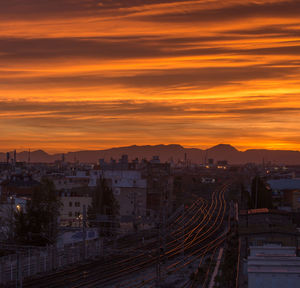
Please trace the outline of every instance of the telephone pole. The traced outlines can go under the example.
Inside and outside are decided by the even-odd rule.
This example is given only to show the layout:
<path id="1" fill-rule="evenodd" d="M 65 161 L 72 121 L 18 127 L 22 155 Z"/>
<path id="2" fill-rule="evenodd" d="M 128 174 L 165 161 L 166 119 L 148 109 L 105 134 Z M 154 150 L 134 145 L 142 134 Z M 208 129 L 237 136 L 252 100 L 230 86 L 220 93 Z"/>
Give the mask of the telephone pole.
<path id="1" fill-rule="evenodd" d="M 259 208 L 258 207 L 258 174 L 257 172 L 256 179 L 256 187 L 255 191 L 256 189 L 255 202 L 255 209 Z"/>
<path id="2" fill-rule="evenodd" d="M 17 250 L 17 275 L 16 284 L 16 288 L 22 288 L 23 286 L 22 279 L 23 281 L 22 270 L 22 254 L 21 252 Z"/>
<path id="3" fill-rule="evenodd" d="M 87 222 L 86 207 L 87 206 L 83 205 L 83 223 L 82 227 L 83 235 L 83 257 L 85 261 L 87 255 L 86 254 L 86 232 Z"/>
<path id="4" fill-rule="evenodd" d="M 167 233 L 166 228 L 166 216 L 168 205 L 168 201 L 167 188 L 165 185 L 161 191 L 160 200 L 160 211 L 158 227 L 158 254 L 157 258 L 156 275 L 156 287 L 161 287 L 161 284 L 163 284 L 164 278 L 164 272 L 162 268 L 166 263 L 167 259 L 165 254 L 166 250 L 166 237 Z"/>

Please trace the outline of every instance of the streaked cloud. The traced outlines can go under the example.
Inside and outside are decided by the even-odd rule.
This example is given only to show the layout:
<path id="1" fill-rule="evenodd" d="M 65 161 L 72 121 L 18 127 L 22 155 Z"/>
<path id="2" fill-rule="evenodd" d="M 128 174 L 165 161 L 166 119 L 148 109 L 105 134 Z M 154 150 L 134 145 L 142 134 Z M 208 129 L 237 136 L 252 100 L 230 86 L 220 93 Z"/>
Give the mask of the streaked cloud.
<path id="1" fill-rule="evenodd" d="M 121 145 L 142 144 L 178 143 L 188 146 L 205 147 L 222 142 L 231 143 L 243 149 L 257 147 L 288 149 L 300 149 L 299 133 L 300 107 L 299 93 L 300 59 L 300 2 L 295 0 L 237 0 L 219 1 L 213 0 L 153 1 L 63 0 L 43 1 L 31 0 L 25 1 L 14 0 L 1 2 L 0 19 L 0 119 L 1 140 L 0 150 L 38 148 L 54 151 L 81 149 L 97 149 Z"/>

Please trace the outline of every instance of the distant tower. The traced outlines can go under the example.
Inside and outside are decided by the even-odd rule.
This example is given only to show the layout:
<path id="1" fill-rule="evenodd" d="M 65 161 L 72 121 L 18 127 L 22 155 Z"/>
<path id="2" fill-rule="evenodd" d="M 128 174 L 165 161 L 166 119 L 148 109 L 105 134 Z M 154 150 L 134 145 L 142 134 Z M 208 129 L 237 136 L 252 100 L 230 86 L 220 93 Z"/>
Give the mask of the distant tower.
<path id="1" fill-rule="evenodd" d="M 16 164 L 17 160 L 17 154 L 15 149 L 14 151 L 14 166 Z"/>
<path id="2" fill-rule="evenodd" d="M 31 158 L 30 159 L 31 153 L 30 149 L 29 148 L 28 155 L 28 164 L 30 164 Z"/>
<path id="3" fill-rule="evenodd" d="M 10 161 L 10 154 L 8 151 L 6 154 L 6 159 L 8 165 Z"/>

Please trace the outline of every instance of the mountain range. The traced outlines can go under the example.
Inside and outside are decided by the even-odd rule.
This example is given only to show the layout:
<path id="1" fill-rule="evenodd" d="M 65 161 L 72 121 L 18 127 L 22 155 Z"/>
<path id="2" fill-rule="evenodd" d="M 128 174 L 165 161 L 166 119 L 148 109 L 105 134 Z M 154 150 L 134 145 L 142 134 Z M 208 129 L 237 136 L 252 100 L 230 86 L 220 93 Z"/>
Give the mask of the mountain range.
<path id="1" fill-rule="evenodd" d="M 128 154 L 129 160 L 137 158 L 142 159 L 144 158 L 149 160 L 154 156 L 159 156 L 162 162 L 173 160 L 174 162 L 185 159 L 185 153 L 188 159 L 193 163 L 202 164 L 207 159 L 211 158 L 216 161 L 223 160 L 227 160 L 231 164 L 237 164 L 270 162 L 278 164 L 295 165 L 300 165 L 300 151 L 278 150 L 252 149 L 244 151 L 240 151 L 228 144 L 220 144 L 208 149 L 188 148 L 175 144 L 169 145 L 155 145 L 137 146 L 121 147 L 102 150 L 91 150 L 64 153 L 65 161 L 73 162 L 76 161 L 90 163 L 96 163 L 102 158 L 108 161 L 112 158 L 117 160 L 124 154 Z M 50 163 L 62 159 L 62 154 L 49 154 L 42 150 L 38 150 L 30 152 L 30 158 L 31 162 Z M 28 151 L 25 151 L 17 153 L 17 161 L 28 161 Z M 0 153 L 0 161 L 6 161 L 6 153 Z M 10 152 L 12 158 L 14 152 Z"/>

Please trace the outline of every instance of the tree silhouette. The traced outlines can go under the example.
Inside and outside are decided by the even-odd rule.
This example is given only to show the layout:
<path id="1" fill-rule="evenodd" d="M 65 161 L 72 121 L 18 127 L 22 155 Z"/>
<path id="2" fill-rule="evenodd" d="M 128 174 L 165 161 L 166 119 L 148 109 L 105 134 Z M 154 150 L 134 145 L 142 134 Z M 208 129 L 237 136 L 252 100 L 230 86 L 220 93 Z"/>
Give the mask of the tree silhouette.
<path id="1" fill-rule="evenodd" d="M 20 210 L 15 212 L 14 219 L 15 217 L 15 241 L 22 244 L 44 245 L 56 242 L 58 224 L 57 221 L 59 214 L 60 203 L 53 182 L 47 179 L 42 179 L 41 185 L 34 189 L 31 199 L 26 202 L 26 211 Z"/>
<path id="2" fill-rule="evenodd" d="M 97 183 L 96 189 L 93 192 L 92 202 L 88 209 L 87 213 L 89 222 L 90 222 L 90 226 L 99 226 L 103 227 L 108 225 L 103 225 L 100 223 L 96 223 L 97 215 L 105 215 L 110 216 L 113 218 L 119 214 L 119 204 L 117 200 L 115 198 L 112 190 L 108 185 L 106 179 L 102 178 L 100 178 Z"/>
<path id="3" fill-rule="evenodd" d="M 273 207 L 272 202 L 272 190 L 268 189 L 263 179 L 258 176 L 257 176 L 253 179 L 251 187 L 251 197 L 250 201 L 251 207 L 252 209 L 259 208 L 267 208 L 271 209 Z"/>

